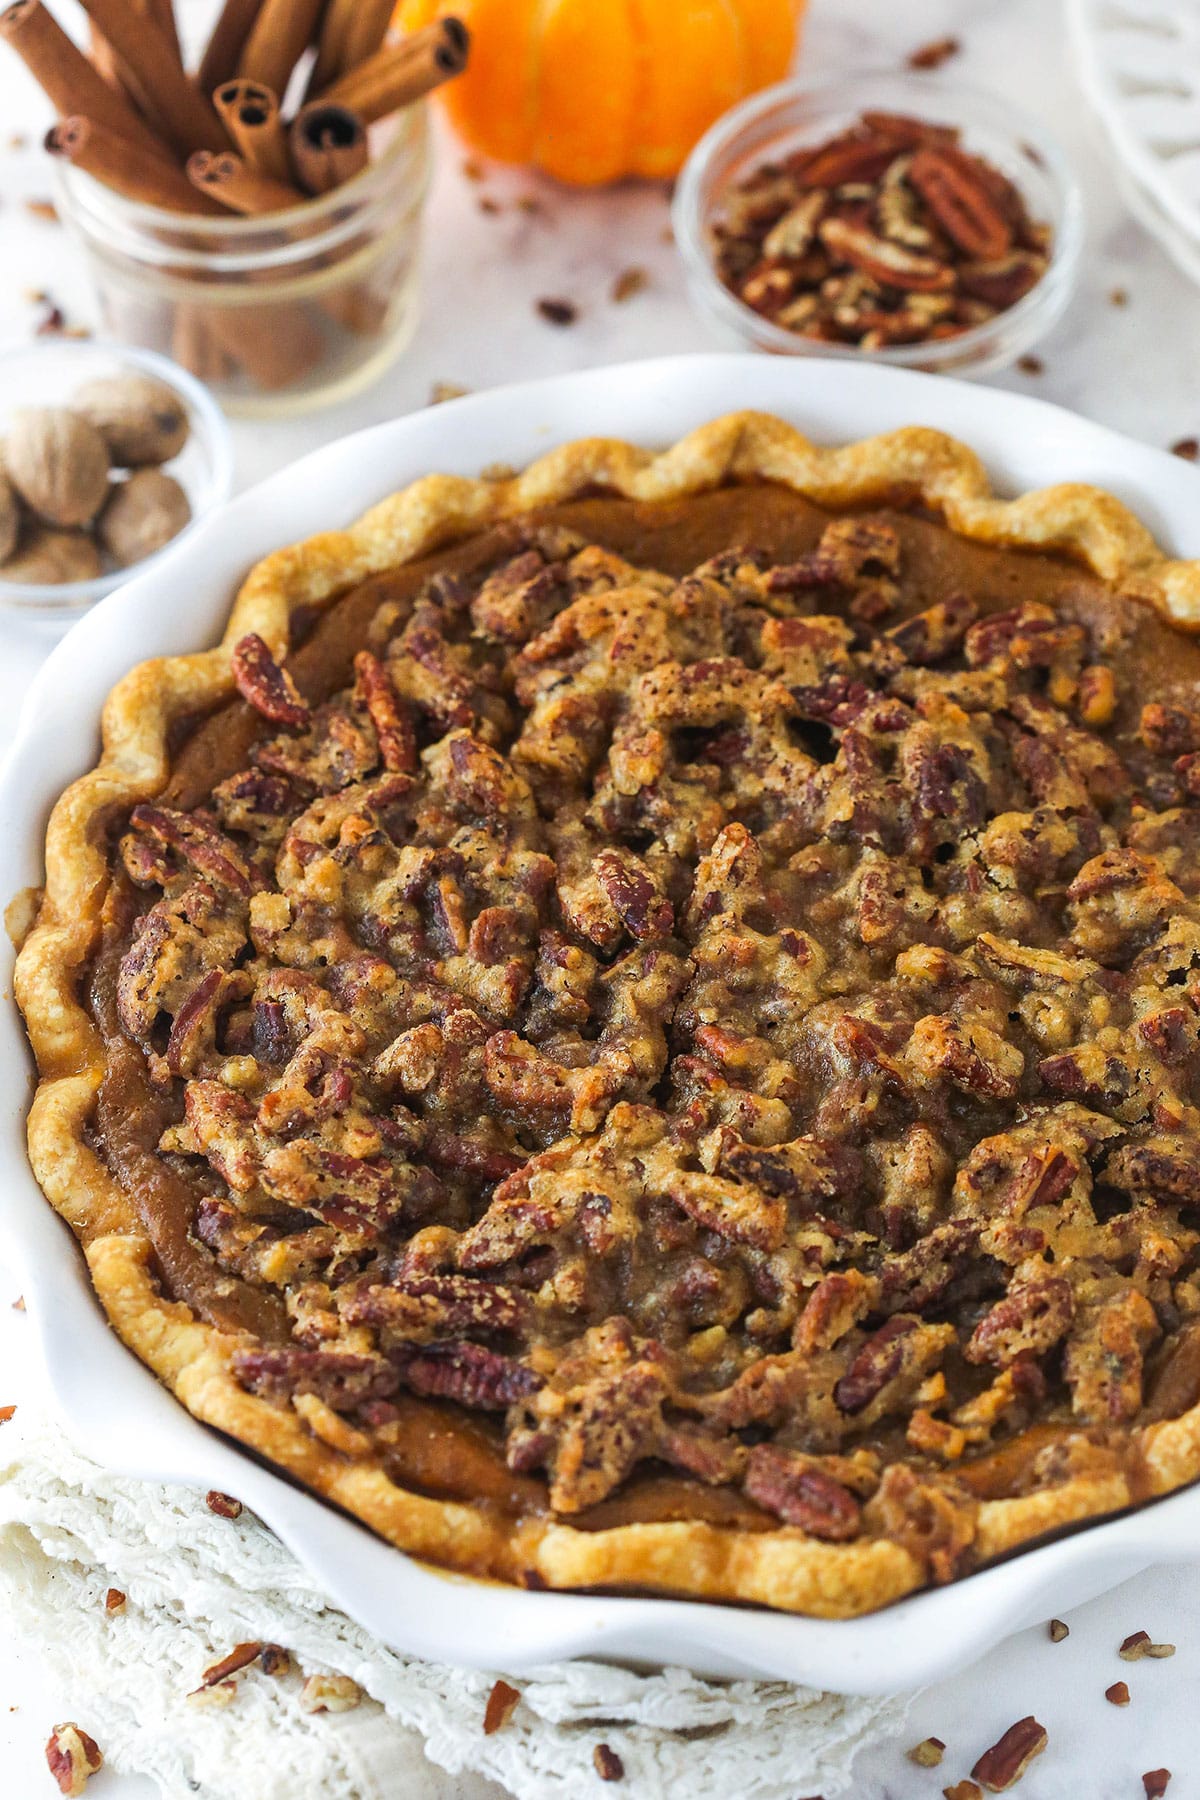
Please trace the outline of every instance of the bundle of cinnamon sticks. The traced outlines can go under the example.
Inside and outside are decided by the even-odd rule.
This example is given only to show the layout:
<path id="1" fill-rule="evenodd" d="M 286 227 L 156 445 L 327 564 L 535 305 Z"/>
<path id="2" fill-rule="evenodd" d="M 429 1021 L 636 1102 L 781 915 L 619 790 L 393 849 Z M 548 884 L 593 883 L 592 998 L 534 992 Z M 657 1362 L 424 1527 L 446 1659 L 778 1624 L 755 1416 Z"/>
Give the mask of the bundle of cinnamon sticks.
<path id="1" fill-rule="evenodd" d="M 81 0 L 92 30 L 87 54 L 67 35 L 43 0 L 16 0 L 0 13 L 0 34 L 23 58 L 61 115 L 46 137 L 46 148 L 125 197 L 188 218 L 192 245 L 203 244 L 204 220 L 241 215 L 270 221 L 307 242 L 312 229 L 295 209 L 353 179 L 371 160 L 371 127 L 406 108 L 465 68 L 470 43 L 466 28 L 453 16 L 393 42 L 387 32 L 395 0 L 225 0 L 196 69 L 185 68 L 172 0 Z M 207 280 L 192 300 L 172 300 L 153 336 L 197 374 L 213 383 L 242 378 L 261 391 L 292 386 L 340 355 L 339 341 L 384 332 L 406 253 L 395 245 L 341 280 L 335 257 L 315 254 L 296 274 L 296 297 L 247 275 L 239 292 Z M 131 335 L 146 342 L 145 310 Z"/>
<path id="2" fill-rule="evenodd" d="M 470 41 L 463 23 L 450 16 L 396 42 L 386 41 L 394 0 L 225 0 L 198 67 L 190 73 L 184 66 L 172 0 L 81 0 L 91 26 L 90 54 L 80 51 L 42 0 L 15 0 L 0 16 L 0 35 L 21 55 L 61 115 L 47 137 L 47 148 L 133 200 L 184 213 L 262 215 L 285 211 L 357 175 L 368 162 L 368 128 L 462 72 Z"/>

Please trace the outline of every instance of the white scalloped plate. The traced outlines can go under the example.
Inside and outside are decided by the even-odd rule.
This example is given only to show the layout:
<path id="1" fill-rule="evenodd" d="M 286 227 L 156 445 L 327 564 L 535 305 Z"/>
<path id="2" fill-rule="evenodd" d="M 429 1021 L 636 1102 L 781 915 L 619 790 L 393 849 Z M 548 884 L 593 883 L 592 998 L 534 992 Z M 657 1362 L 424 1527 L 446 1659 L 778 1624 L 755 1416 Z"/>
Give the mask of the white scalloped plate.
<path id="1" fill-rule="evenodd" d="M 32 1071 L 20 1021 L 12 1004 L 0 1010 L 0 1172 L 5 1180 L 1 1220 L 13 1244 L 53 1390 L 72 1435 L 86 1452 L 121 1473 L 231 1491 L 253 1508 L 325 1585 L 333 1601 L 390 1645 L 424 1657 L 516 1672 L 560 1657 L 594 1656 L 644 1665 L 679 1664 L 705 1674 L 777 1677 L 860 1694 L 914 1687 L 964 1667 L 1008 1634 L 1097 1595 L 1151 1564 L 1197 1557 L 1200 1541 L 1200 1487 L 1044 1545 L 948 1587 L 918 1595 L 876 1616 L 841 1624 L 677 1600 L 525 1592 L 448 1576 L 416 1563 L 194 1420 L 121 1345 L 102 1317 L 72 1237 L 41 1195 L 24 1156 L 24 1122 Z M 902 371 L 746 356 L 705 356 L 640 362 L 493 391 L 381 425 L 318 451 L 208 518 L 177 552 L 98 606 L 55 649 L 29 693 L 16 744 L 0 777 L 0 896 L 40 881 L 44 819 L 62 787 L 96 760 L 100 708 L 110 687 L 138 658 L 190 649 L 215 640 L 240 577 L 253 561 L 278 546 L 348 521 L 386 493 L 433 469 L 468 474 L 497 461 L 521 466 L 555 443 L 597 432 L 662 447 L 694 426 L 737 407 L 775 411 L 820 441 L 841 442 L 916 422 L 945 429 L 980 452 L 1000 489 L 1012 493 L 1066 479 L 1094 480 L 1127 500 L 1169 549 L 1200 555 L 1200 475 L 1185 464 L 1034 399 Z M 5 949 L 5 985 L 11 992 L 11 950 Z"/>
<path id="2" fill-rule="evenodd" d="M 1067 0 L 1072 47 L 1081 84 L 1106 133 L 1118 164 L 1153 201 L 1161 218 L 1146 224 L 1170 247 L 1170 228 L 1200 244 L 1200 7 L 1195 0 Z"/>

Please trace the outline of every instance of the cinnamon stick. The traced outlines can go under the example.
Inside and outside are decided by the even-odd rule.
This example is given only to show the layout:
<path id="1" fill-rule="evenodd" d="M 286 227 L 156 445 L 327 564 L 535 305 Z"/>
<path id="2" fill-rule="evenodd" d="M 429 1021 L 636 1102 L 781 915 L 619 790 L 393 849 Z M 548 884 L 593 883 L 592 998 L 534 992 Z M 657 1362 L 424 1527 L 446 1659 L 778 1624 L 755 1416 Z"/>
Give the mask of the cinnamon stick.
<path id="1" fill-rule="evenodd" d="M 183 66 L 183 56 L 174 7 L 173 0 L 144 0 L 145 8 L 166 36 L 181 67 Z"/>
<path id="2" fill-rule="evenodd" d="M 383 47 L 389 23 L 395 8 L 388 0 L 357 0 L 348 37 L 344 69 L 348 71 L 365 61 Z"/>
<path id="3" fill-rule="evenodd" d="M 214 105 L 237 150 L 252 168 L 279 181 L 288 182 L 291 174 L 286 138 L 281 120 L 278 98 L 272 90 L 259 83 L 240 78 L 223 84 L 214 94 Z"/>
<path id="4" fill-rule="evenodd" d="M 41 0 L 17 0 L 0 15 L 0 34 L 22 58 L 60 115 L 79 114 L 150 152 L 164 154 L 165 146 L 122 93 L 110 86 L 58 24 Z"/>
<path id="5" fill-rule="evenodd" d="M 89 32 L 89 57 L 109 84 L 127 93 L 144 116 L 153 116 L 153 100 L 139 89 L 136 76 L 120 59 L 92 21 Z M 182 56 L 171 0 L 128 0 L 139 16 L 154 18 L 162 26 L 170 41 L 176 58 L 182 66 Z"/>
<path id="6" fill-rule="evenodd" d="M 205 49 L 197 73 L 197 85 L 203 94 L 212 94 L 216 87 L 235 76 L 242 52 L 261 8 L 262 0 L 225 0 Z"/>
<path id="7" fill-rule="evenodd" d="M 171 352 L 173 359 L 206 383 L 222 382 L 228 378 L 231 367 L 230 360 L 215 338 L 207 323 L 207 310 L 191 304 L 182 304 L 176 308 L 173 324 Z"/>
<path id="8" fill-rule="evenodd" d="M 264 0 L 239 58 L 237 72 L 242 77 L 260 82 L 269 87 L 282 99 L 295 66 L 313 38 L 325 0 Z"/>
<path id="9" fill-rule="evenodd" d="M 246 216 L 260 216 L 285 211 L 304 203 L 306 196 L 297 188 L 254 169 L 241 157 L 232 152 L 215 154 L 200 150 L 189 157 L 186 167 L 187 178 L 200 192 L 220 201 L 226 208 Z"/>
<path id="10" fill-rule="evenodd" d="M 267 306 L 210 307 L 204 311 L 203 322 L 208 338 L 257 386 L 269 392 L 293 385 L 321 363 L 326 353 L 325 337 L 309 311 L 296 303 Z"/>
<path id="11" fill-rule="evenodd" d="M 329 0 L 321 25 L 317 56 L 309 85 L 309 93 L 316 95 L 348 71 L 371 56 L 382 46 L 394 5 L 393 0 Z"/>
<path id="12" fill-rule="evenodd" d="M 469 49 L 469 33 L 459 19 L 448 16 L 397 45 L 383 49 L 333 83 L 319 98 L 351 108 L 368 124 L 408 105 L 460 73 L 466 66 Z"/>
<path id="13" fill-rule="evenodd" d="M 322 194 L 345 183 L 367 166 L 368 158 L 367 132 L 361 118 L 346 108 L 317 100 L 309 104 L 298 113 L 289 130 L 288 138 L 292 163 L 298 183 L 311 195 Z"/>
<path id="14" fill-rule="evenodd" d="M 130 9 L 126 0 L 81 0 L 84 10 L 119 59 L 129 69 L 159 131 L 183 153 L 202 148 L 216 151 L 228 146 L 228 139 L 211 104 L 199 93 L 185 73 L 168 36 L 153 18 L 140 16 Z"/>
<path id="15" fill-rule="evenodd" d="M 221 214 L 222 208 L 193 187 L 179 167 L 168 159 L 166 151 L 157 157 L 87 117 L 72 115 L 60 121 L 47 132 L 43 145 L 49 154 L 67 161 L 132 200 L 171 211 L 212 216 Z"/>

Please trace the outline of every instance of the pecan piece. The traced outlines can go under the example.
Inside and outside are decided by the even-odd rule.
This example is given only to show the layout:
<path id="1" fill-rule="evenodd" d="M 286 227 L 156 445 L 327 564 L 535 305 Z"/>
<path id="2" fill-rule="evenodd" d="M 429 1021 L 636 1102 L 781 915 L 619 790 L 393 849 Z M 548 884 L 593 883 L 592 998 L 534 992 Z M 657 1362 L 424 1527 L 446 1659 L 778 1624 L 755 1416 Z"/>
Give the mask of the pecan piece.
<path id="1" fill-rule="evenodd" d="M 489 1693 L 484 1715 L 483 1731 L 486 1736 L 493 1735 L 507 1725 L 521 1698 L 520 1690 L 501 1679 L 496 1681 Z"/>
<path id="2" fill-rule="evenodd" d="M 760 1444 L 751 1450 L 744 1482 L 745 1493 L 757 1504 L 810 1535 L 827 1541 L 840 1542 L 856 1537 L 861 1525 L 861 1505 L 851 1492 L 817 1466 L 812 1458 L 785 1450 L 771 1444 Z"/>
<path id="3" fill-rule="evenodd" d="M 130 813 L 130 830 L 173 852 L 183 862 L 218 884 L 247 897 L 260 882 L 233 842 L 198 812 L 189 813 L 140 803 Z"/>
<path id="4" fill-rule="evenodd" d="M 620 1756 L 605 1743 L 600 1743 L 593 1748 L 593 1763 L 600 1780 L 607 1782 L 619 1781 L 623 1779 L 625 1773 L 624 1764 Z"/>
<path id="5" fill-rule="evenodd" d="M 1012 306 L 1034 287 L 1046 271 L 1047 259 L 1038 253 L 1015 250 L 995 260 L 963 263 L 957 268 L 960 292 L 1004 311 Z"/>
<path id="6" fill-rule="evenodd" d="M 272 723 L 298 728 L 306 726 L 311 721 L 311 709 L 299 693 L 291 676 L 275 659 L 263 639 L 257 633 L 249 633 L 235 645 L 231 658 L 231 669 L 237 690 L 253 708 Z"/>
<path id="7" fill-rule="evenodd" d="M 94 1739 L 74 1722 L 64 1722 L 54 1726 L 45 1748 L 45 1756 L 48 1767 L 62 1794 L 76 1800 L 83 1794 L 87 1780 L 103 1766 L 103 1756 Z"/>
<path id="8" fill-rule="evenodd" d="M 827 1274 L 810 1292 L 793 1332 L 793 1348 L 808 1354 L 831 1347 L 850 1331 L 877 1304 L 878 1290 L 876 1282 L 858 1270 L 852 1268 Z"/>
<path id="9" fill-rule="evenodd" d="M 1046 1749 L 1048 1740 L 1046 1731 L 1033 1716 L 1029 1715 L 1013 1724 L 994 1745 L 984 1752 L 971 1771 L 972 1775 L 984 1788 L 993 1793 L 1005 1791 L 1019 1780 L 1033 1759 Z"/>
<path id="10" fill-rule="evenodd" d="M 921 665 L 933 663 L 957 650 L 977 616 L 976 605 L 967 595 L 953 595 L 897 624 L 884 635 L 901 650 L 910 663 Z"/>
<path id="11" fill-rule="evenodd" d="M 1049 1276 L 1013 1283 L 1008 1292 L 981 1320 L 965 1348 L 966 1359 L 974 1363 L 988 1362 L 1003 1369 L 1022 1356 L 1040 1356 L 1059 1342 L 1069 1329 L 1074 1315 L 1074 1300 L 1071 1286 L 1064 1278 Z"/>
<path id="12" fill-rule="evenodd" d="M 408 710 L 399 700 L 384 663 L 368 649 L 357 653 L 354 660 L 355 688 L 374 725 L 384 768 L 390 771 L 414 773 L 418 766 L 417 746 L 414 725 Z"/>
<path id="13" fill-rule="evenodd" d="M 641 940 L 670 934 L 674 925 L 674 908 L 657 880 L 641 859 L 624 850 L 606 848 L 597 853 L 594 863 L 596 878 L 622 923 L 634 938 Z"/>
<path id="14" fill-rule="evenodd" d="M 243 1510 L 242 1502 L 217 1490 L 210 1490 L 206 1495 L 206 1504 L 209 1510 L 218 1516 L 231 1520 L 239 1518 Z"/>
<path id="15" fill-rule="evenodd" d="M 402 1383 L 418 1395 L 455 1400 L 466 1407 L 498 1411 L 535 1393 L 542 1387 L 542 1378 L 524 1364 L 465 1340 L 432 1343 L 412 1352 L 406 1351 L 394 1360 Z"/>
<path id="16" fill-rule="evenodd" d="M 333 1673 L 315 1673 L 305 1680 L 299 1696 L 300 1707 L 303 1712 L 312 1714 L 341 1713 L 357 1708 L 363 1697 L 363 1690 L 350 1676 Z"/>
<path id="17" fill-rule="evenodd" d="M 903 1370 L 905 1359 L 905 1342 L 919 1329 L 920 1321 L 911 1315 L 896 1314 L 867 1339 L 834 1389 L 835 1400 L 842 1411 L 851 1414 L 859 1413 Z"/>
<path id="18" fill-rule="evenodd" d="M 820 239 L 832 253 L 880 283 L 907 291 L 926 292 L 946 291 L 954 286 L 955 277 L 952 267 L 934 257 L 910 250 L 892 241 L 842 219 L 826 219 L 819 228 Z"/>
<path id="19" fill-rule="evenodd" d="M 803 189 L 834 188 L 849 183 L 871 182 L 879 178 L 894 158 L 904 147 L 903 138 L 890 130 L 879 132 L 854 128 L 813 151 L 800 161 L 794 172 L 798 185 Z"/>
<path id="20" fill-rule="evenodd" d="M 921 147 L 914 155 L 908 178 L 942 229 L 966 255 L 981 262 L 1003 258 L 1012 246 L 1012 227 L 981 174 L 977 161 L 953 147 L 942 145 Z"/>
<path id="21" fill-rule="evenodd" d="M 165 1060 L 171 1073 L 177 1076 L 193 1073 L 206 1045 L 210 1045 L 215 1033 L 215 1020 L 218 998 L 228 979 L 223 970 L 212 969 L 207 972 L 186 997 L 173 1018 L 167 1043 Z"/>
<path id="22" fill-rule="evenodd" d="M 238 1673 L 260 1659 L 265 1645 L 260 1641 L 249 1641 L 235 1645 L 232 1651 L 203 1671 L 200 1688 L 209 1688 Z"/>
<path id="23" fill-rule="evenodd" d="M 914 1745 L 907 1753 L 910 1760 L 922 1767 L 935 1767 L 941 1763 L 946 1747 L 945 1742 L 936 1737 L 931 1736 Z"/>

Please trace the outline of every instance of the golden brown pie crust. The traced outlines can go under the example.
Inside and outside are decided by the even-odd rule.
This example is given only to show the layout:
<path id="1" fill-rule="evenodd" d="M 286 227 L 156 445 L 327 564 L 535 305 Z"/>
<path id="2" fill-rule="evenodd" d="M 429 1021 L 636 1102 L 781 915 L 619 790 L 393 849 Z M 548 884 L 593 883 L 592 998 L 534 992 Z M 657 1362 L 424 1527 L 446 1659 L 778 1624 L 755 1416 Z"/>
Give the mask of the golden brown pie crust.
<path id="1" fill-rule="evenodd" d="M 98 1296 L 119 1335 L 200 1420 L 231 1434 L 413 1554 L 468 1573 L 556 1588 L 609 1586 L 747 1602 L 823 1617 L 848 1617 L 881 1607 L 922 1585 L 927 1573 L 915 1555 L 888 1538 L 826 1543 L 791 1527 L 756 1532 L 684 1519 L 585 1531 L 543 1516 L 513 1521 L 485 1506 L 443 1501 L 402 1489 L 378 1467 L 327 1447 L 290 1411 L 247 1391 L 230 1372 L 238 1337 L 205 1324 L 155 1285 L 151 1246 L 121 1188 L 90 1144 L 89 1130 L 104 1069 L 102 1040 L 79 995 L 80 978 L 94 952 L 109 872 L 103 826 L 110 815 L 161 792 L 171 772 L 171 728 L 232 694 L 231 648 L 249 632 L 259 633 L 277 658 L 286 655 L 292 615 L 324 607 L 357 583 L 509 518 L 598 489 L 640 500 L 676 499 L 711 491 L 732 480 L 770 480 L 832 509 L 857 507 L 904 497 L 940 515 L 955 533 L 982 543 L 1064 552 L 1122 591 L 1152 602 L 1182 630 L 1200 627 L 1200 563 L 1170 561 L 1118 500 L 1087 485 L 1067 484 L 1006 501 L 992 494 L 983 466 L 968 448 L 937 432 L 916 427 L 834 449 L 818 448 L 778 419 L 746 412 L 715 420 L 659 455 L 611 440 L 584 440 L 560 447 L 514 478 L 489 481 L 431 475 L 377 506 L 348 531 L 326 533 L 266 558 L 246 578 L 219 647 L 139 665 L 113 690 L 104 709 L 102 760 L 61 797 L 49 822 L 42 907 L 17 961 L 16 986 L 41 1076 L 29 1121 L 30 1158 L 44 1191 L 82 1243 Z M 1124 1476 L 1085 1476 L 1023 1497 L 982 1501 L 974 1550 L 982 1561 L 1057 1529 L 1169 1491 L 1200 1476 L 1200 1405 L 1140 1432 L 1143 1474 L 1136 1497 Z"/>

